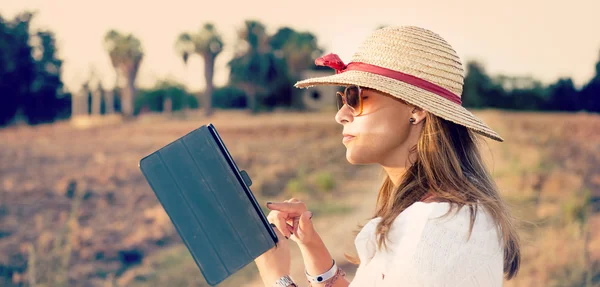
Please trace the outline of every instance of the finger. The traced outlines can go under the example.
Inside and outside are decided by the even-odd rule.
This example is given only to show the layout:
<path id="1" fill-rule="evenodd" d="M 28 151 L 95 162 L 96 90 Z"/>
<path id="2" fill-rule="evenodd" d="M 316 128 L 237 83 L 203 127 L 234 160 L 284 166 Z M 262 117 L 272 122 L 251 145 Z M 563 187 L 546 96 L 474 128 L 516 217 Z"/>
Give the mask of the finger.
<path id="1" fill-rule="evenodd" d="M 282 235 L 278 228 L 277 229 L 277 225 L 273 223 L 269 223 L 269 224 L 279 239 L 280 235 Z"/>
<path id="2" fill-rule="evenodd" d="M 284 229 L 280 229 L 284 226 L 279 223 L 279 219 L 278 218 L 283 216 L 285 218 L 287 215 L 279 211 L 272 211 L 267 215 L 267 219 L 271 226 L 273 226 L 276 231 L 276 234 L 278 231 L 280 235 L 285 236 L 285 234 L 281 231 Z M 278 235 L 279 239 L 280 238 L 282 237 Z"/>
<path id="3" fill-rule="evenodd" d="M 283 212 L 279 211 L 274 210 L 274 211 L 269 212 L 269 214 L 267 216 L 267 220 L 271 223 L 275 223 L 275 220 L 276 222 L 278 216 Z"/>
<path id="4" fill-rule="evenodd" d="M 288 223 L 292 225 L 293 229 L 291 232 L 294 234 L 296 233 L 298 229 L 298 225 L 300 218 L 298 215 L 297 217 L 293 217 L 292 220 L 288 220 Z M 285 202 L 302 202 L 298 199 L 293 197 L 288 200 L 284 201 Z"/>
<path id="5" fill-rule="evenodd" d="M 295 225 L 295 220 L 296 222 L 299 217 L 287 217 L 286 220 L 287 225 L 288 223 L 288 228 L 291 234 L 293 235 L 296 231 L 297 225 Z"/>
<path id="6" fill-rule="evenodd" d="M 288 227 L 289 226 L 286 221 L 287 214 L 280 212 L 278 212 L 273 222 L 277 227 L 281 233 L 285 236 L 286 239 L 289 239 L 291 233 Z"/>
<path id="7" fill-rule="evenodd" d="M 286 223 L 287 223 L 292 234 L 294 233 L 297 228 L 297 225 L 299 220 L 299 216 L 295 216 L 297 217 L 291 217 L 286 218 Z"/>
<path id="8" fill-rule="evenodd" d="M 301 240 L 303 240 L 306 235 L 311 235 L 314 231 L 314 227 L 311 220 L 312 216 L 312 212 L 308 211 L 306 211 L 301 215 L 299 219 L 298 228 L 296 232 L 296 236 Z"/>
<path id="9" fill-rule="evenodd" d="M 282 202 L 276 203 L 278 202 L 274 203 L 267 203 L 267 208 L 288 213 L 293 216 L 298 216 L 307 210 L 306 205 L 302 202 Z"/>
<path id="10" fill-rule="evenodd" d="M 276 234 L 278 238 L 284 237 L 284 236 L 280 231 L 276 224 L 272 223 L 270 223 L 270 225 Z"/>
<path id="11" fill-rule="evenodd" d="M 269 223 L 271 227 L 275 233 L 277 238 L 278 238 L 280 241 L 283 236 L 284 238 L 284 235 L 282 234 L 274 223 Z M 276 249 L 278 247 L 278 243 L 276 243 L 275 246 Z"/>
<path id="12" fill-rule="evenodd" d="M 293 218 L 292 229 L 293 227 L 293 233 L 296 234 L 297 234 L 299 222 L 300 221 L 300 217 L 297 217 Z"/>

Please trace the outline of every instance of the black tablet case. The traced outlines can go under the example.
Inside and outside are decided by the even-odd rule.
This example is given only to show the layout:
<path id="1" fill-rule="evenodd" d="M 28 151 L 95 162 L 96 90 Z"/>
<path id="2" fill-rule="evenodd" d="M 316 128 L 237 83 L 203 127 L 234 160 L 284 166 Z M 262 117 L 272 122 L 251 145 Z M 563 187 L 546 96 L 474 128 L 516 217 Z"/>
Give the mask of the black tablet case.
<path id="1" fill-rule="evenodd" d="M 212 286 L 218 284 L 268 250 L 275 246 L 277 238 L 250 189 L 251 182 L 246 172 L 239 170 L 213 125 L 209 124 L 200 127 L 140 160 L 139 167 L 180 235 L 206 280 Z"/>

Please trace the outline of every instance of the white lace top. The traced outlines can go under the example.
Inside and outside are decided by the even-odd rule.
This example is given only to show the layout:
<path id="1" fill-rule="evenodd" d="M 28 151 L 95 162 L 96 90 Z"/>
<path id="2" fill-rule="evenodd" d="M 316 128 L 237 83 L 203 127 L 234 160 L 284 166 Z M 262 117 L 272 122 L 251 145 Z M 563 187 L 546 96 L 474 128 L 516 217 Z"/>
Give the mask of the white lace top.
<path id="1" fill-rule="evenodd" d="M 428 203 L 418 202 L 410 206 L 396 218 L 389 230 L 388 250 L 376 251 L 375 227 L 382 218 L 376 218 L 368 222 L 356 237 L 355 244 L 361 262 L 350 287 L 391 286 L 459 286 L 463 287 L 478 286 L 494 287 L 503 285 L 503 253 L 495 224 L 483 208 L 479 208 L 471 237 L 467 242 L 470 217 L 470 208 L 462 207 L 456 214 L 454 209 L 448 216 L 437 219 L 446 213 L 450 207 L 449 203 L 432 202 Z"/>

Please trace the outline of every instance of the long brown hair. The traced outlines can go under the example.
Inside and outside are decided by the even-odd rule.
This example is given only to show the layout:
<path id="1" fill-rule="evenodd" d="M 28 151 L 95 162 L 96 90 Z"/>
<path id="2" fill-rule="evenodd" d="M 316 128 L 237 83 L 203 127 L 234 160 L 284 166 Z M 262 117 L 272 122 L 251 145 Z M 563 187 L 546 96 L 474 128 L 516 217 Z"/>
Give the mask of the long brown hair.
<path id="1" fill-rule="evenodd" d="M 397 216 L 408 207 L 428 195 L 433 195 L 437 201 L 448 202 L 454 207 L 458 208 L 466 206 L 470 209 L 470 219 L 469 238 L 475 221 L 478 207 L 484 207 L 493 218 L 503 239 L 504 253 L 504 272 L 507 279 L 512 279 L 518 272 L 520 265 L 520 242 L 515 221 L 509 212 L 506 204 L 499 194 L 497 186 L 486 168 L 478 148 L 478 134 L 466 128 L 428 113 L 424 125 L 416 146 L 411 149 L 411 153 L 416 153 L 416 161 L 410 164 L 399 185 L 395 187 L 389 176 L 386 176 L 379 192 L 376 203 L 376 210 L 373 218 L 378 217 L 382 218 L 376 229 L 378 248 L 386 248 L 387 233 L 391 225 Z M 359 258 L 346 254 L 346 258 L 352 263 L 359 264 Z"/>

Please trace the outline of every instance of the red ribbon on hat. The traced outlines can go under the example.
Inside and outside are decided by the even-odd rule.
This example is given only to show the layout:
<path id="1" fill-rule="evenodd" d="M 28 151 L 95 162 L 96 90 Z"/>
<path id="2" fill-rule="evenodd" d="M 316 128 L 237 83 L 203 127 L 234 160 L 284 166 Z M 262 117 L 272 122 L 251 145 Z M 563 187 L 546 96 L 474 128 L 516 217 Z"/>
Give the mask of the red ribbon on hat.
<path id="1" fill-rule="evenodd" d="M 352 70 L 372 73 L 395 79 L 420 88 L 438 95 L 455 103 L 461 105 L 461 99 L 457 95 L 442 87 L 421 78 L 397 71 L 374 65 L 358 62 L 351 62 L 348 64 L 344 64 L 344 63 L 337 54 L 330 53 L 315 60 L 315 64 L 319 66 L 327 66 L 333 68 L 337 74 Z"/>

